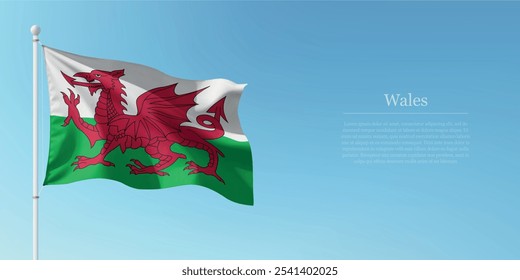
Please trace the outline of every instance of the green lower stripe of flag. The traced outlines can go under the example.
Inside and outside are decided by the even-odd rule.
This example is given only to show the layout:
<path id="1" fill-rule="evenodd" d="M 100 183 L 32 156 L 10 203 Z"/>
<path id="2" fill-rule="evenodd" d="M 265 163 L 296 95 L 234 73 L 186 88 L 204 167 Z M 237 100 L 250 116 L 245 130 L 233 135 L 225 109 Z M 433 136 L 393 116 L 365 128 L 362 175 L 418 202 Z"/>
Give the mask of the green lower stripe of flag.
<path id="1" fill-rule="evenodd" d="M 159 161 L 151 157 L 142 148 L 134 149 L 127 149 L 124 154 L 118 147 L 107 155 L 106 160 L 113 162 L 116 167 L 109 167 L 98 164 L 74 171 L 73 163 L 78 155 L 82 156 L 93 157 L 99 153 L 105 141 L 99 141 L 91 148 L 87 138 L 71 123 L 65 127 L 61 127 L 66 117 L 51 116 L 51 128 L 49 157 L 44 185 L 50 185 L 65 184 L 95 178 L 103 178 L 117 181 L 137 189 L 160 189 L 185 185 L 198 185 L 206 187 L 222 195 L 232 201 L 243 204 L 253 205 L 253 192 L 252 157 L 249 142 L 240 142 L 224 137 L 208 141 L 222 151 L 225 156 L 219 158 L 217 173 L 224 179 L 225 183 L 221 182 L 214 177 L 202 173 L 194 174 L 188 174 L 191 170 L 184 170 L 188 161 L 192 161 L 204 167 L 209 161 L 208 153 L 200 149 L 184 147 L 178 144 L 172 144 L 172 151 L 186 155 L 187 159 L 179 159 L 171 166 L 163 170 L 171 176 L 160 176 L 153 174 L 142 174 L 136 175 L 130 174 L 130 170 L 126 165 L 136 158 L 146 165 L 154 165 Z M 94 125 L 94 119 L 84 119 Z"/>

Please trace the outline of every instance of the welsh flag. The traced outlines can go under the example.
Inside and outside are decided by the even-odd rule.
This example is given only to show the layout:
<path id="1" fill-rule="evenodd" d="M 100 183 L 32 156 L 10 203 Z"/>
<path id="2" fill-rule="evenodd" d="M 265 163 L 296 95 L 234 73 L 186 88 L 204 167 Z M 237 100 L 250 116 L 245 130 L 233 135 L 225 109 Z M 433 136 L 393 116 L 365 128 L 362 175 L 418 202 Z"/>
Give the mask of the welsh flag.
<path id="1" fill-rule="evenodd" d="M 160 189 L 184 185 L 199 185 L 210 189 L 237 203 L 253 205 L 252 157 L 249 143 L 240 126 L 237 109 L 240 97 L 245 86 L 224 79 L 202 80 L 185 80 L 173 77 L 149 67 L 132 63 L 81 56 L 44 46 L 50 101 L 50 149 L 44 185 L 65 184 L 93 178 L 104 178 L 113 180 L 138 189 Z"/>

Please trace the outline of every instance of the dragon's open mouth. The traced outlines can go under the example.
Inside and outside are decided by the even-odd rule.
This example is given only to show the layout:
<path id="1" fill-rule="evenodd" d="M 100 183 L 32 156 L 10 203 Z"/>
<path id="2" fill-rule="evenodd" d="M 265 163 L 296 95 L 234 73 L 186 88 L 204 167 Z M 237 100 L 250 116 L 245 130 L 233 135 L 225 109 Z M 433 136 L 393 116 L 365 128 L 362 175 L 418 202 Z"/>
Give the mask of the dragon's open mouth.
<path id="1" fill-rule="evenodd" d="M 87 75 L 89 73 L 78 73 L 73 76 L 78 77 L 84 78 L 87 82 L 84 82 L 76 81 L 76 79 L 62 72 L 61 72 L 66 81 L 73 87 L 77 86 L 81 86 L 86 87 L 88 88 L 91 95 L 92 95 L 97 91 L 102 88 L 102 84 L 98 82 L 92 82 L 96 80 L 93 79 L 89 79 Z"/>

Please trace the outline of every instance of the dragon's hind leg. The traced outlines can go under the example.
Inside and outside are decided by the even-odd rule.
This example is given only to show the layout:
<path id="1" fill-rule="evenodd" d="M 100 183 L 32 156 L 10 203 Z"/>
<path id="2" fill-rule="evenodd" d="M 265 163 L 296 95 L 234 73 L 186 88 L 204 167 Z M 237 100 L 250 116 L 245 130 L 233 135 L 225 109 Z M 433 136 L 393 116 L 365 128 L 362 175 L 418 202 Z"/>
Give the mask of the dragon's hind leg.
<path id="1" fill-rule="evenodd" d="M 187 162 L 188 165 L 183 170 L 191 170 L 189 174 L 201 173 L 212 176 L 224 183 L 223 178 L 217 174 L 217 169 L 218 165 L 219 155 L 223 156 L 222 152 L 215 147 L 204 140 L 200 140 L 200 142 L 196 142 L 187 140 L 180 144 L 185 146 L 190 147 L 201 149 L 208 153 L 209 159 L 207 166 L 201 166 L 192 161 Z"/>
<path id="2" fill-rule="evenodd" d="M 127 164 L 126 166 L 130 168 L 130 173 L 135 175 L 142 174 L 156 174 L 162 176 L 170 176 L 167 172 L 162 171 L 173 164 L 177 159 L 181 158 L 185 159 L 187 157 L 185 155 L 173 152 L 171 149 L 173 142 L 168 140 L 160 141 L 156 140 L 155 143 L 153 140 L 147 147 L 146 145 L 145 150 L 150 156 L 159 160 L 158 164 L 147 166 L 143 164 L 137 159 L 132 159 L 133 164 Z"/>

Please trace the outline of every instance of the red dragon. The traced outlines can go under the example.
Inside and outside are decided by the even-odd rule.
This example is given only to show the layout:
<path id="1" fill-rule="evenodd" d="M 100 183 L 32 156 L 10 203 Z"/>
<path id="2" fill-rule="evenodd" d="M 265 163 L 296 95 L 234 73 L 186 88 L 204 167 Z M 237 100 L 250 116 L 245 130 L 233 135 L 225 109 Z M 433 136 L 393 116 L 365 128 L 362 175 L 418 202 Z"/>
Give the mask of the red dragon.
<path id="1" fill-rule="evenodd" d="M 145 152 L 159 161 L 156 165 L 146 166 L 136 159 L 131 159 L 132 163 L 127 164 L 131 174 L 156 174 L 160 176 L 170 175 L 164 170 L 173 164 L 178 158 L 187 159 L 184 154 L 173 152 L 171 148 L 175 142 L 183 146 L 204 150 L 209 154 L 209 161 L 207 166 L 203 167 L 190 160 L 184 170 L 191 170 L 188 174 L 202 173 L 213 176 L 224 184 L 223 179 L 217 174 L 218 158 L 225 155 L 207 140 L 216 139 L 221 137 L 225 134 L 219 119 L 227 120 L 224 110 L 225 97 L 216 102 L 207 112 L 196 117 L 196 123 L 206 129 L 182 125 L 183 123 L 190 122 L 187 115 L 188 110 L 196 105 L 195 97 L 208 87 L 184 94 L 176 94 L 175 89 L 178 84 L 173 84 L 148 90 L 137 98 L 137 115 L 129 115 L 124 113 L 126 102 L 124 98 L 126 93 L 120 79 L 124 74 L 124 69 L 112 71 L 94 70 L 90 72 L 80 72 L 70 76 L 62 72 L 63 76 L 72 87 L 81 86 L 87 88 L 92 96 L 99 91 L 99 98 L 96 105 L 94 117 L 95 125 L 88 124 L 80 115 L 77 106 L 80 102 L 80 95 L 75 94 L 69 87 L 70 96 L 61 91 L 64 101 L 68 107 L 68 115 L 64 122 L 63 126 L 68 126 L 71 120 L 80 131 L 86 135 L 92 148 L 97 141 L 106 141 L 96 157 L 77 156 L 76 161 L 72 163 L 74 170 L 85 168 L 92 165 L 101 164 L 105 166 L 116 166 L 104 158 L 118 146 L 123 153 L 128 149 L 144 148 Z M 86 81 L 79 81 L 75 78 L 81 78 Z"/>

